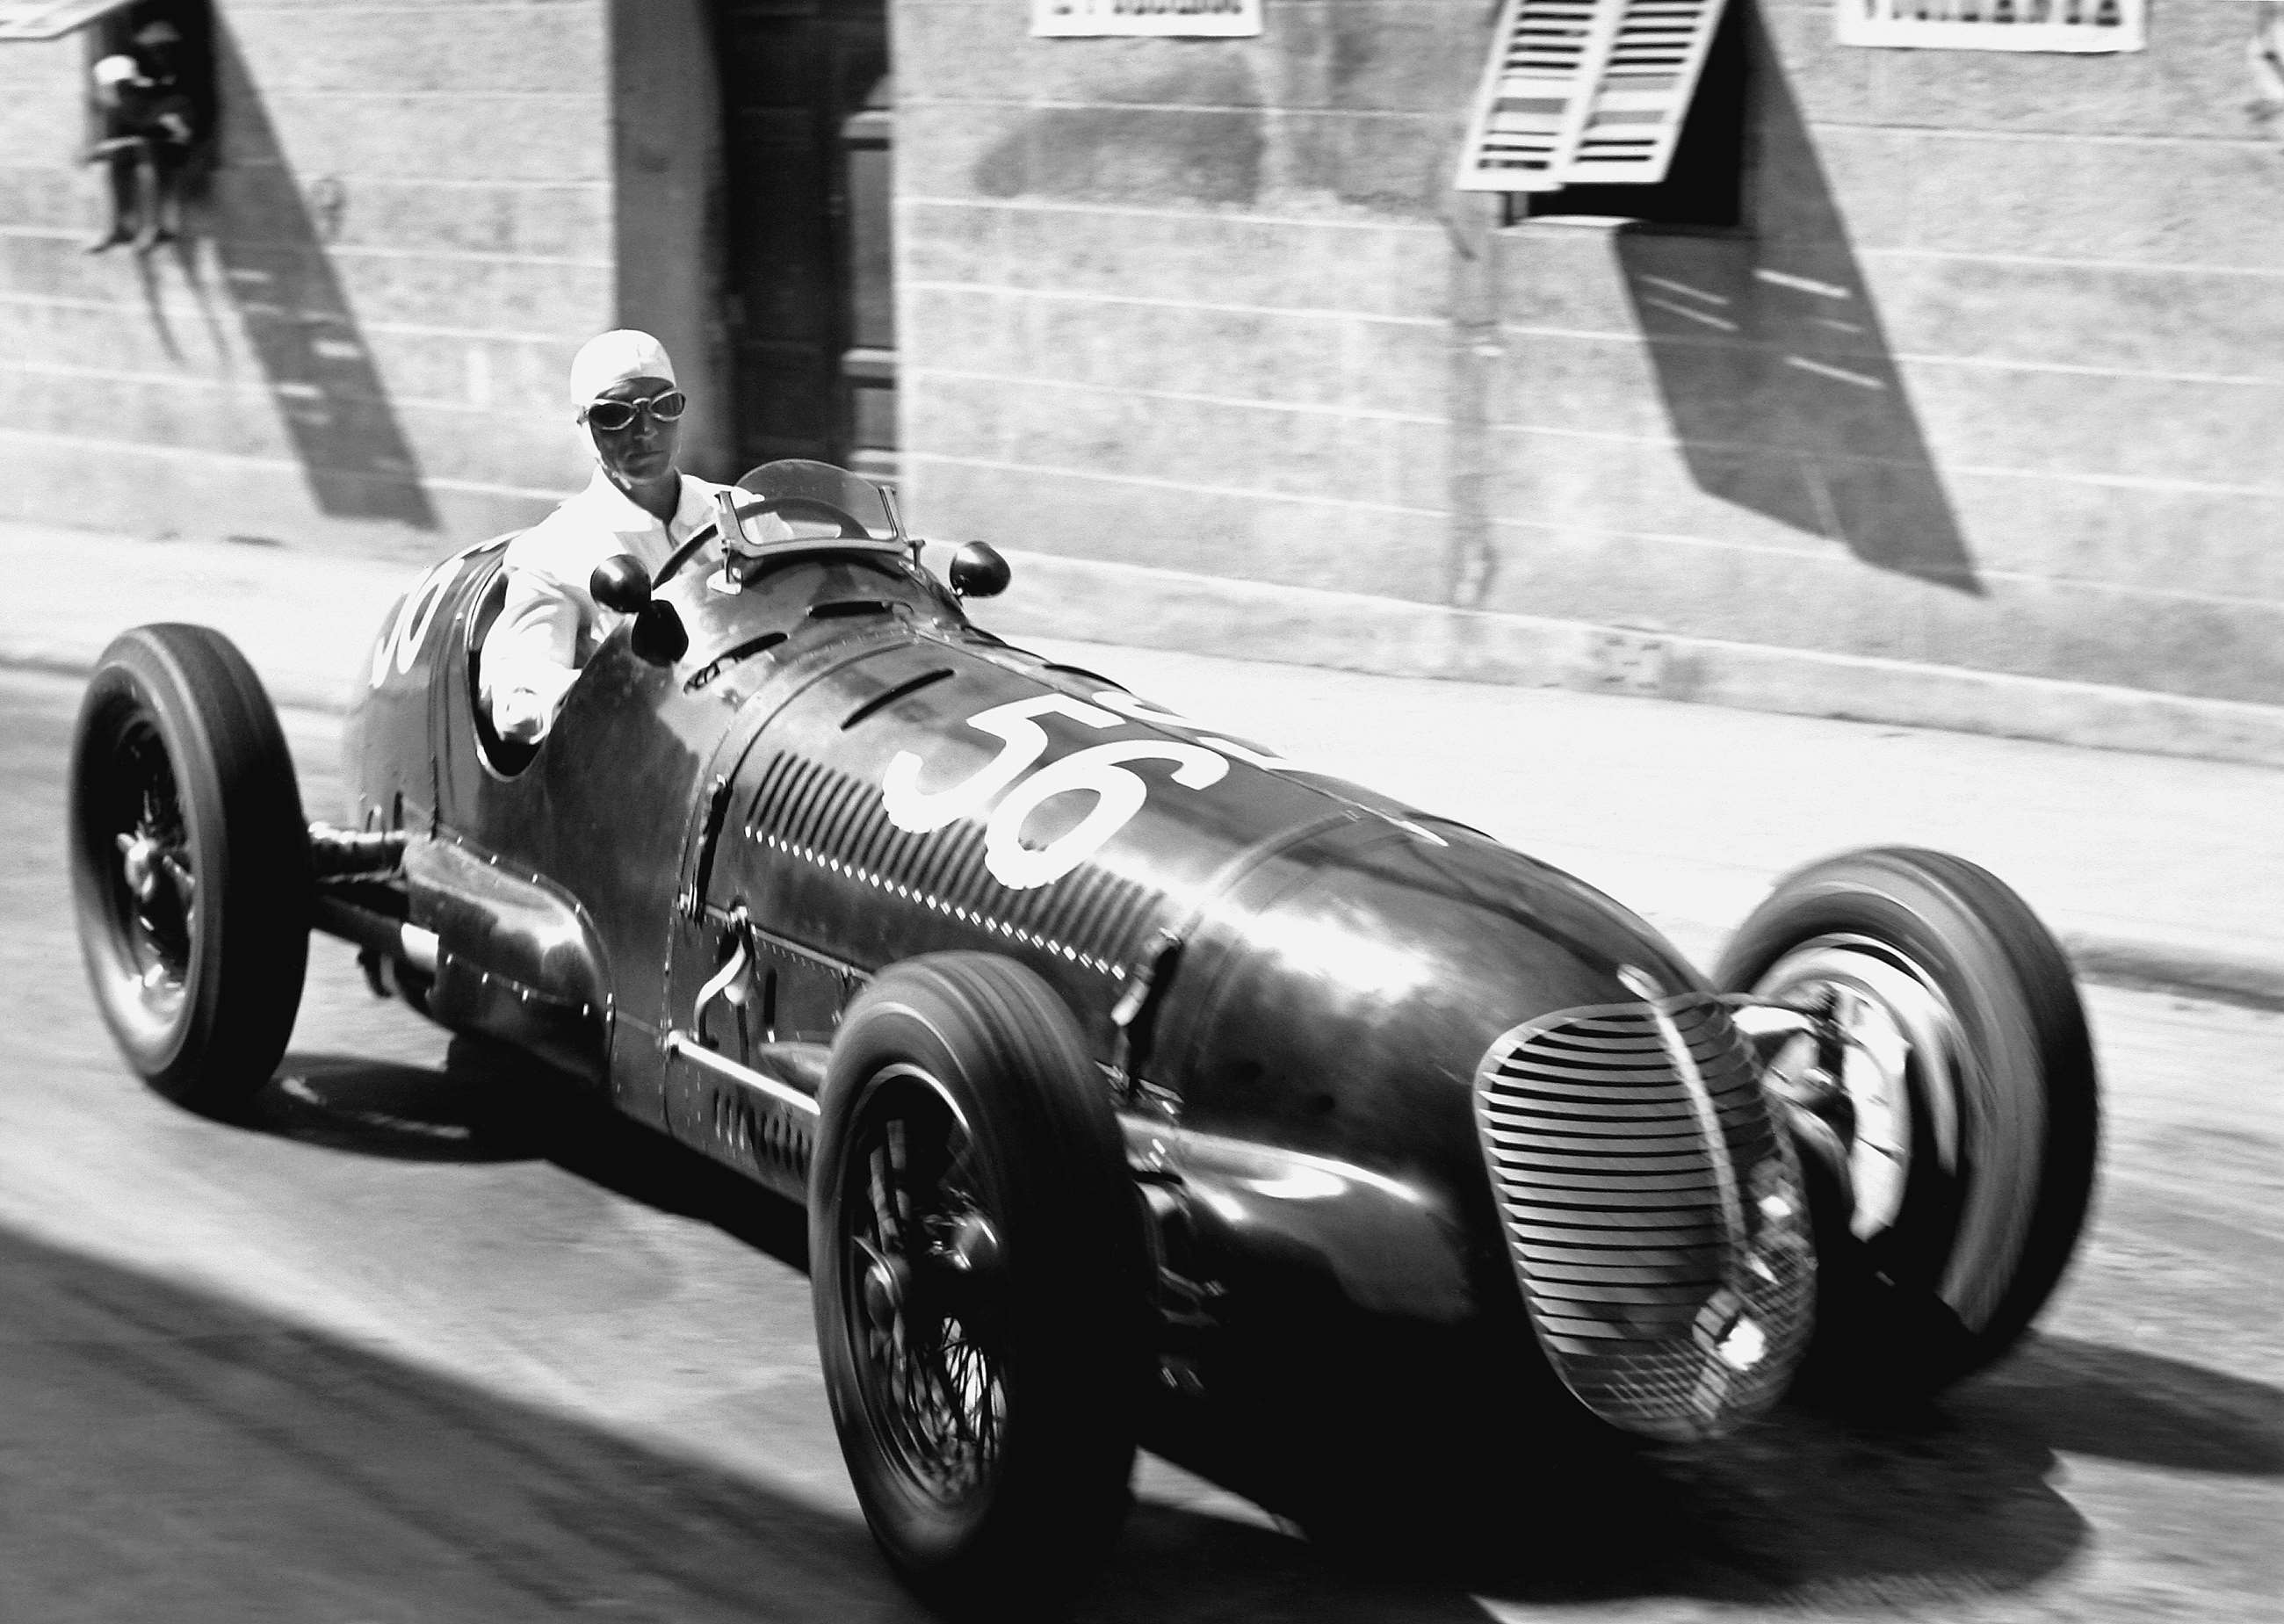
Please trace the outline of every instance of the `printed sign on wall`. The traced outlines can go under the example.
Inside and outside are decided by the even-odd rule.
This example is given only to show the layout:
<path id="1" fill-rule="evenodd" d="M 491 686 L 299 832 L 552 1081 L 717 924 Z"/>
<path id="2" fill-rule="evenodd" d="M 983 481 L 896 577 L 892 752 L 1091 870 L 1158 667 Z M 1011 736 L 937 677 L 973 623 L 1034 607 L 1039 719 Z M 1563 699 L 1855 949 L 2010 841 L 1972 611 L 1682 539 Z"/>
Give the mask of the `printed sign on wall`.
<path id="1" fill-rule="evenodd" d="M 1036 36 L 1084 36 L 1133 35 L 1224 37 L 1260 35 L 1263 32 L 1262 0 L 1032 0 L 1031 34 Z"/>
<path id="2" fill-rule="evenodd" d="M 2085 53 L 2138 51 L 2146 47 L 2146 0 L 1836 0 L 1837 36 L 1842 44 L 1946 49 Z"/>

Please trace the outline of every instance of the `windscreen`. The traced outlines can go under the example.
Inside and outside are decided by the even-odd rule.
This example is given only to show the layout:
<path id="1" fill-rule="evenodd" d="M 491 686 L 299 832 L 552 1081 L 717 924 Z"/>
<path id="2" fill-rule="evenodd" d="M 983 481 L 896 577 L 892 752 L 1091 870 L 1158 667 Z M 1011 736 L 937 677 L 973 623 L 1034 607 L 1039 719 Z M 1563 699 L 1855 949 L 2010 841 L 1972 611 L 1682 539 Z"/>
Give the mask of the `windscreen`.
<path id="1" fill-rule="evenodd" d="M 782 459 L 760 465 L 745 474 L 737 484 L 740 490 L 771 500 L 792 497 L 825 504 L 850 517 L 872 540 L 892 542 L 902 539 L 882 492 L 871 482 L 826 462 L 806 459 Z"/>

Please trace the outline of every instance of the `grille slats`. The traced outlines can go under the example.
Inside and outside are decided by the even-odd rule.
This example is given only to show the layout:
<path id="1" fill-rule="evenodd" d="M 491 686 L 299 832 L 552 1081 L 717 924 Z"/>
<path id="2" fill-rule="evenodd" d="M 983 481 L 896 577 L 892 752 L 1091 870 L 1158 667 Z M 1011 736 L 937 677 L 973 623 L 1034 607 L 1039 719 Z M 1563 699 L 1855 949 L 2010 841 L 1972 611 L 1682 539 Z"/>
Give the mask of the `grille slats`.
<path id="1" fill-rule="evenodd" d="M 1508 1234 L 1509 1250 L 1538 1339 L 1561 1377 L 1589 1408 L 1618 1424 L 1665 1437 L 1704 1436 L 1773 1401 L 1806 1335 L 1810 1294 L 1806 1242 L 1744 1203 L 1740 1192 L 1779 1175 L 1797 1195 L 1752 1063 L 1724 1007 L 1709 996 L 1684 996 L 1653 1004 L 1613 1005 L 1560 1012 L 1509 1032 L 1486 1053 L 1475 1076 L 1478 1132 Z M 1756 1320 L 1770 1352 L 1735 1362 L 1716 1351 L 1744 1315 Z"/>

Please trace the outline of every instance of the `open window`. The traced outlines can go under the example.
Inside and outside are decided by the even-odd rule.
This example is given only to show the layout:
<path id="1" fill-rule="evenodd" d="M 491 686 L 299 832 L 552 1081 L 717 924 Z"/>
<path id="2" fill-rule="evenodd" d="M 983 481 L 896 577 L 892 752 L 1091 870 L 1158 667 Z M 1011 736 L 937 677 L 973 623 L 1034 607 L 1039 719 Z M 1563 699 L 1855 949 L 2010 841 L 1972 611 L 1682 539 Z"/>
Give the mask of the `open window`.
<path id="1" fill-rule="evenodd" d="M 0 0 L 0 45 L 12 41 L 53 41 L 78 32 L 84 39 L 85 157 L 105 175 L 109 206 L 107 221 L 91 250 L 133 242 L 139 251 L 184 233 L 184 200 L 201 186 L 212 162 L 217 113 L 211 0 Z"/>
<path id="2" fill-rule="evenodd" d="M 1742 164 L 1743 56 L 1738 18 L 1721 0 L 1505 0 L 1471 115 L 1456 181 L 1459 189 L 1520 194 L 1529 213 L 1608 214 L 1697 225 L 1734 224 Z"/>

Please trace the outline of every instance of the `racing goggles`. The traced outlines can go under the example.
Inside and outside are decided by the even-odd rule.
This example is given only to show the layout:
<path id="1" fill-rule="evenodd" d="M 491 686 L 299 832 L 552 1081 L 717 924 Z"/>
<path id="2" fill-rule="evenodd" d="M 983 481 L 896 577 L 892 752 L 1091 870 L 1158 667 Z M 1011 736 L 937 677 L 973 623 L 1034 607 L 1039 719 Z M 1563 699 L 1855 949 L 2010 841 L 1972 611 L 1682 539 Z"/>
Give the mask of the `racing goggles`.
<path id="1" fill-rule="evenodd" d="M 641 410 L 647 410 L 656 422 L 669 423 L 678 420 L 687 408 L 686 395 L 679 390 L 669 390 L 655 396 L 628 401 L 603 398 L 591 402 L 584 411 L 587 423 L 605 432 L 618 432 L 630 426 Z"/>

